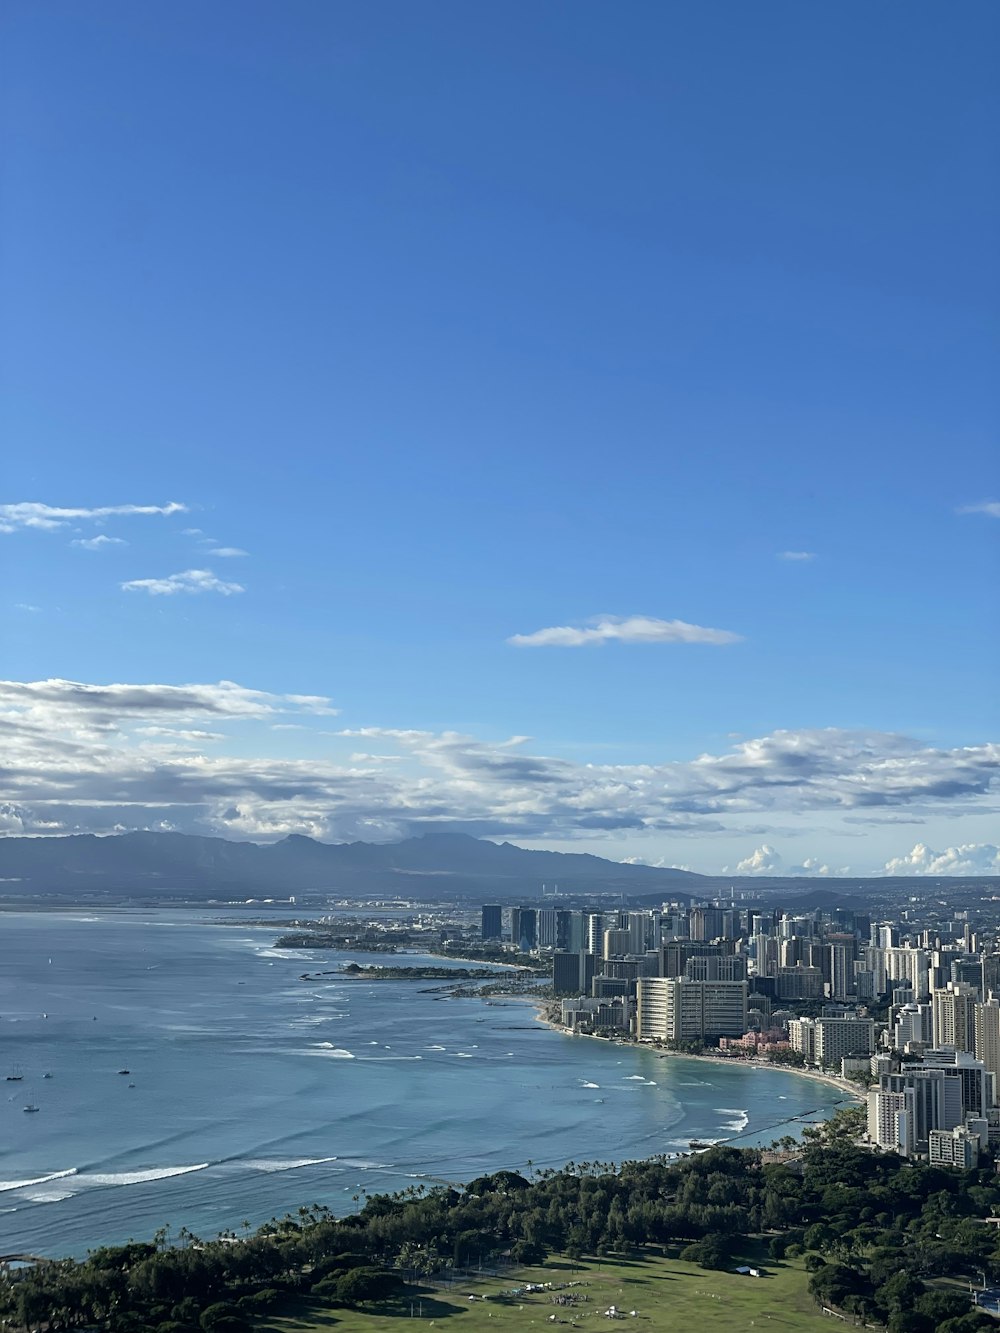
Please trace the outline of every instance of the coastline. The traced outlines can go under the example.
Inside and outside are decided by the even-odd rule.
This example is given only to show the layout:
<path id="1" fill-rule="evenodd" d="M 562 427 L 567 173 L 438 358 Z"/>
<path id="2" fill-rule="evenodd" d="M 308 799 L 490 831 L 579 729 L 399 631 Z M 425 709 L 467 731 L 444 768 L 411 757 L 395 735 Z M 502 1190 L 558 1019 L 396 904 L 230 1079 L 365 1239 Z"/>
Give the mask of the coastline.
<path id="1" fill-rule="evenodd" d="M 735 1068 L 750 1068 L 760 1070 L 775 1070 L 808 1078 L 832 1086 L 861 1105 L 865 1104 L 866 1098 L 857 1086 L 842 1077 L 817 1070 L 778 1064 L 767 1061 L 706 1054 L 695 1054 L 660 1049 L 654 1046 L 646 1046 L 630 1039 L 618 1039 L 618 1044 L 649 1052 L 659 1058 L 676 1058 L 700 1061 Z M 542 1025 L 569 1037 L 576 1037 L 607 1042 L 607 1038 L 598 1037 L 587 1033 L 577 1033 L 547 1018 L 545 1006 L 533 1000 L 535 1008 L 535 1020 Z"/>
<path id="2" fill-rule="evenodd" d="M 666 1050 L 651 1046 L 643 1046 L 634 1040 L 622 1038 L 620 1044 L 646 1050 L 660 1058 L 681 1058 L 709 1062 L 730 1067 L 743 1067 L 761 1070 L 777 1070 L 827 1084 L 863 1106 L 866 1102 L 866 1096 L 856 1085 L 840 1076 L 813 1069 L 773 1063 L 769 1061 L 708 1054 L 695 1054 Z M 512 994 L 506 998 L 532 1004 L 535 1010 L 535 1022 L 569 1037 L 582 1037 L 602 1041 L 608 1040 L 591 1034 L 574 1032 L 545 1016 L 549 1002 L 540 1002 L 536 996 Z M 514 971 L 528 972 L 532 970 L 517 964 L 500 963 L 494 965 Z M 448 958 L 458 962 L 458 955 L 430 953 L 426 956 Z M 463 962 L 481 962 L 481 960 L 462 959 Z"/>

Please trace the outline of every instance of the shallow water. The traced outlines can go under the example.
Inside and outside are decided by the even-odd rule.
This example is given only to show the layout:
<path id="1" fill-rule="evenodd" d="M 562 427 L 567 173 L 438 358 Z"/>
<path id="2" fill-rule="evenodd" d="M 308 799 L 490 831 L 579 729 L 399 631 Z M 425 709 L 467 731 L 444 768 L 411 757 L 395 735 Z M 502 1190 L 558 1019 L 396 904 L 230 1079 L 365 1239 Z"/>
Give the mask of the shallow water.
<path id="1" fill-rule="evenodd" d="M 690 1139 L 765 1142 L 794 1129 L 798 1118 L 828 1114 L 840 1099 L 836 1089 L 784 1072 L 661 1057 L 636 1048 L 565 1036 L 534 1022 L 532 1007 L 522 1002 L 446 998 L 436 982 L 371 982 L 335 976 L 303 981 L 299 975 L 373 957 L 328 951 L 274 950 L 279 928 L 213 924 L 219 912 L 152 911 L 0 913 L 0 1253 L 78 1254 L 99 1243 L 146 1237 L 163 1224 L 207 1234 L 254 1224 L 314 1201 L 345 1213 L 360 1195 L 427 1182 L 462 1181 L 499 1167 L 558 1166 L 569 1160 L 619 1160 L 687 1149 Z M 14 1064 L 23 1069 L 23 1083 L 2 1081 Z M 40 1106 L 39 1114 L 23 1114 L 29 1097 Z"/>

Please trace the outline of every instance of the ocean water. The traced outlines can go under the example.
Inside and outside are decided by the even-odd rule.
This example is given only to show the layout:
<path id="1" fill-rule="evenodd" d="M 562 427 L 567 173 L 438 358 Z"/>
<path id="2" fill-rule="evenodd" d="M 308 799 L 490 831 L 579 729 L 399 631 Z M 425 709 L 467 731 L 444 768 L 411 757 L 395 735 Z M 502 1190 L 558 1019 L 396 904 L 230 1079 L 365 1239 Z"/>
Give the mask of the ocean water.
<path id="1" fill-rule="evenodd" d="M 207 1235 L 261 1222 L 314 1201 L 347 1213 L 367 1194 L 440 1181 L 460 1182 L 500 1167 L 557 1166 L 569 1160 L 617 1161 L 686 1149 L 691 1139 L 766 1143 L 843 1103 L 836 1089 L 786 1072 L 720 1066 L 562 1034 L 535 1023 L 533 1007 L 523 1002 L 447 998 L 435 982 L 369 982 L 333 975 L 303 980 L 300 974 L 332 971 L 347 961 L 380 961 L 369 954 L 273 949 L 276 927 L 217 923 L 220 912 L 150 911 L 0 913 L 0 1253 L 80 1254 L 97 1244 L 147 1237 L 162 1224 Z M 23 1113 L 29 1099 L 41 1107 L 37 1114 Z M 4 1081 L 17 1068 L 24 1081 Z"/>

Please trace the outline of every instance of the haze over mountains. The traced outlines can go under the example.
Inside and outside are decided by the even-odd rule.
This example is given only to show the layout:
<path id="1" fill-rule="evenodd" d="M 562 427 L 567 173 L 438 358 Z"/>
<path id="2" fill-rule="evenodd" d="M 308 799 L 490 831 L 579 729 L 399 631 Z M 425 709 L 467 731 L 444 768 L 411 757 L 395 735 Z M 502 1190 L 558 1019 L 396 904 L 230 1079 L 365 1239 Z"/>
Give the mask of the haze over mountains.
<path id="1" fill-rule="evenodd" d="M 793 877 L 711 877 L 684 870 L 617 862 L 589 854 L 528 850 L 506 842 L 499 844 L 460 833 L 432 833 L 394 843 L 325 843 L 296 834 L 269 845 L 168 832 L 138 831 L 119 835 L 0 838 L 0 898 L 19 899 L 41 895 L 68 898 L 105 894 L 133 898 L 240 899 L 315 894 L 349 898 L 389 897 L 420 901 L 539 900 L 543 885 L 567 895 L 619 894 L 635 903 L 728 895 L 732 886 L 753 896 L 768 890 L 795 897 L 803 908 L 915 889 L 925 895 L 941 884 L 955 886 L 959 881 L 924 878 L 824 879 Z"/>
<path id="2" fill-rule="evenodd" d="M 280 896 L 313 891 L 348 896 L 384 895 L 426 900 L 447 897 L 482 898 L 540 892 L 542 883 L 568 890 L 622 892 L 629 894 L 694 892 L 702 877 L 691 872 L 615 862 L 591 855 L 528 850 L 507 843 L 499 844 L 458 833 L 435 833 L 390 844 L 365 843 L 327 844 L 297 834 L 268 845 L 173 833 L 135 832 L 114 836 L 77 835 L 66 837 L 12 838 L 0 839 L 0 891 L 7 894 L 104 891 L 144 896 L 181 892 L 196 896 Z"/>

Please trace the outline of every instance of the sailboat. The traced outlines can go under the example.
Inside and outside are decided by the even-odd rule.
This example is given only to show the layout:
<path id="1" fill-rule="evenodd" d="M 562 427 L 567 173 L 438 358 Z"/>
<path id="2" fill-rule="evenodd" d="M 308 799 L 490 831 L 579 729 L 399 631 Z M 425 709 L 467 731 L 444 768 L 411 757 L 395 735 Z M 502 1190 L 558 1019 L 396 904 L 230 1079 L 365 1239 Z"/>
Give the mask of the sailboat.
<path id="1" fill-rule="evenodd" d="M 24 1078 L 20 1066 L 16 1065 L 13 1065 L 10 1073 L 6 1077 L 6 1081 L 20 1081 Z"/>
<path id="2" fill-rule="evenodd" d="M 26 1113 L 33 1113 L 38 1112 L 40 1108 L 35 1101 L 33 1093 L 29 1095 L 29 1099 L 22 1109 Z"/>

